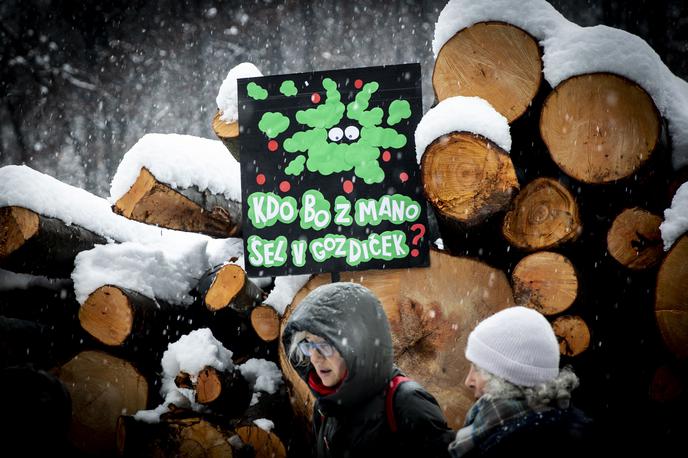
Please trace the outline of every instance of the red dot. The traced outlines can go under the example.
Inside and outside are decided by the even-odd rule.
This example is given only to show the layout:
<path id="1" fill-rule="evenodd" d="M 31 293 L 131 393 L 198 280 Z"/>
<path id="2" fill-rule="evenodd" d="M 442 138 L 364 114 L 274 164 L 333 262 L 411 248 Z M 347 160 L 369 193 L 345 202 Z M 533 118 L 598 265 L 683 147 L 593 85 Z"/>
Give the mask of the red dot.
<path id="1" fill-rule="evenodd" d="M 265 184 L 266 180 L 266 178 L 264 174 L 258 174 L 256 177 L 256 182 L 258 185 L 262 185 Z"/>
<path id="2" fill-rule="evenodd" d="M 354 186 L 352 181 L 351 180 L 347 180 L 343 182 L 343 190 L 348 194 L 350 194 L 353 190 Z"/>
<path id="3" fill-rule="evenodd" d="M 382 158 L 384 162 L 389 162 L 391 159 L 391 153 L 387 150 L 385 150 L 382 155 Z"/>
<path id="4" fill-rule="evenodd" d="M 273 152 L 277 150 L 279 145 L 277 141 L 275 140 L 270 140 L 267 145 L 269 151 Z"/>
<path id="5" fill-rule="evenodd" d="M 408 174 L 405 172 L 401 172 L 399 176 L 401 181 L 404 182 L 406 182 L 409 178 Z"/>
<path id="6" fill-rule="evenodd" d="M 419 254 L 419 250 L 414 248 L 414 249 L 411 250 L 411 256 L 413 257 L 417 257 Z"/>
<path id="7" fill-rule="evenodd" d="M 316 104 L 320 102 L 321 98 L 320 94 L 318 93 L 313 93 L 311 96 L 311 101 Z"/>
<path id="8" fill-rule="evenodd" d="M 282 181 L 279 185 L 279 187 L 280 191 L 285 192 L 285 193 L 289 191 L 291 187 L 290 183 L 287 181 Z"/>
<path id="9" fill-rule="evenodd" d="M 354 83 L 354 87 L 357 89 L 361 89 L 361 88 L 363 85 L 363 81 L 360 79 L 356 79 Z"/>

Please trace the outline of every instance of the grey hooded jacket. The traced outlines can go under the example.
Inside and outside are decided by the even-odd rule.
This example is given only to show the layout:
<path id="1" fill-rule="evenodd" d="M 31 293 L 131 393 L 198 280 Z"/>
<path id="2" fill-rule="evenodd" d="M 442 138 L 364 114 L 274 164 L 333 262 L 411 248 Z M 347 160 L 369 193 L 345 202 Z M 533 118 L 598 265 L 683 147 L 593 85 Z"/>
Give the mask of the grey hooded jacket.
<path id="1" fill-rule="evenodd" d="M 321 396 L 314 390 L 317 399 L 314 409 L 314 420 L 316 440 L 316 455 L 321 457 L 404 456 L 448 456 L 448 445 L 453 439 L 453 433 L 449 428 L 435 399 L 416 382 L 407 382 L 400 385 L 394 398 L 394 416 L 398 426 L 398 433 L 392 433 L 386 416 L 385 403 L 386 389 L 391 378 L 401 372 L 394 367 L 391 335 L 388 320 L 377 297 L 365 287 L 351 283 L 334 283 L 319 287 L 308 295 L 290 317 L 283 333 L 283 344 L 289 349 L 294 333 L 304 331 L 324 338 L 335 347 L 346 362 L 348 374 L 334 394 Z M 295 367 L 306 382 L 312 367 L 308 365 Z"/>

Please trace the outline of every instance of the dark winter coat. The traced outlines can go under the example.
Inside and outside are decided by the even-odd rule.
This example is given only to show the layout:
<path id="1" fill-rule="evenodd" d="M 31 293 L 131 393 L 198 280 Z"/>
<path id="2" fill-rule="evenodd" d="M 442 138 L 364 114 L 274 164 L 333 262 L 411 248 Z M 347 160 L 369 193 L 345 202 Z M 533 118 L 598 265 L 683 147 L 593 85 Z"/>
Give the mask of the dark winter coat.
<path id="1" fill-rule="evenodd" d="M 551 407 L 536 411 L 527 407 L 524 400 L 516 399 L 498 400 L 492 401 L 483 396 L 467 414 L 467 426 L 458 432 L 456 441 L 450 445 L 450 452 L 454 458 L 465 458 L 486 457 L 490 458 L 524 456 L 529 458 L 548 457 L 572 457 L 580 458 L 591 454 L 594 441 L 592 421 L 576 408 L 557 408 Z"/>
<path id="2" fill-rule="evenodd" d="M 448 456 L 448 445 L 453 439 L 453 433 L 449 428 L 435 399 L 416 382 L 407 382 L 398 386 L 394 401 L 394 414 L 399 430 L 394 434 L 389 427 L 385 407 L 385 394 L 388 383 L 399 371 L 394 368 L 391 335 L 387 318 L 378 300 L 367 288 L 351 283 L 335 283 L 320 287 L 309 294 L 289 319 L 283 335 L 284 346 L 289 349 L 292 337 L 297 331 L 306 331 L 324 338 L 334 346 L 346 362 L 348 373 L 336 392 L 323 396 L 315 390 L 316 400 L 313 414 L 316 440 L 316 456 L 321 457 L 365 457 L 369 456 L 420 457 Z M 312 366 L 296 367 L 306 383 Z"/>

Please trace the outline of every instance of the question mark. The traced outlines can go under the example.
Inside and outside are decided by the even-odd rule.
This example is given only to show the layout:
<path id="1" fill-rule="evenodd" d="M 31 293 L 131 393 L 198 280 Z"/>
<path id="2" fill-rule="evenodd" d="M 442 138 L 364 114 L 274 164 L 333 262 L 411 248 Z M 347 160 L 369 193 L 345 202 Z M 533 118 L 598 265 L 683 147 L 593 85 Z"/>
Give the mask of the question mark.
<path id="1" fill-rule="evenodd" d="M 412 245 L 417 245 L 419 240 L 424 236 L 426 230 L 424 225 L 420 223 L 415 223 L 417 224 L 412 225 L 410 229 L 414 233 L 417 229 L 419 233 L 412 238 Z M 416 257 L 420 254 L 418 249 L 415 248 L 411 250 L 411 256 Z"/>

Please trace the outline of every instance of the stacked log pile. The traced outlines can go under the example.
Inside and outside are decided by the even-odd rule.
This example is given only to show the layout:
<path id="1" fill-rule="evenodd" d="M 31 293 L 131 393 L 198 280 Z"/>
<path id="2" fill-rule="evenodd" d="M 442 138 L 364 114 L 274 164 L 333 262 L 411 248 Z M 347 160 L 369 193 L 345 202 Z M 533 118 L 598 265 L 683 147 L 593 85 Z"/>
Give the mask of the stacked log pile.
<path id="1" fill-rule="evenodd" d="M 672 146 L 664 120 L 650 94 L 636 82 L 614 73 L 591 73 L 572 76 L 551 88 L 542 76 L 542 49 L 537 39 L 515 25 L 502 22 L 480 22 L 461 29 L 438 49 L 432 79 L 437 103 L 454 96 L 478 96 L 484 98 L 509 121 L 512 144 L 509 159 L 518 178 L 512 196 L 494 189 L 506 182 L 493 173 L 492 159 L 480 160 L 481 168 L 469 163 L 479 142 L 487 155 L 500 151 L 486 139 L 466 132 L 451 132 L 436 140 L 425 151 L 421 165 L 426 194 L 438 217 L 442 239 L 451 253 L 476 257 L 510 274 L 516 304 L 532 307 L 549 317 L 559 339 L 564 364 L 572 364 L 583 381 L 576 400 L 610 430 L 630 431 L 635 427 L 629 418 L 652 414 L 663 418 L 649 429 L 660 434 L 673 430 L 686 399 L 688 332 L 686 316 L 688 273 L 688 234 L 679 239 L 667 254 L 663 249 L 659 225 L 679 183 L 685 181 L 685 171 L 672 168 Z M 472 215 L 491 215 L 471 229 L 481 237 L 457 237 L 456 228 L 470 225 Z M 501 197 L 483 204 L 483 195 Z M 451 214 L 448 202 L 459 210 Z M 472 185 L 470 193 L 460 191 Z"/>

